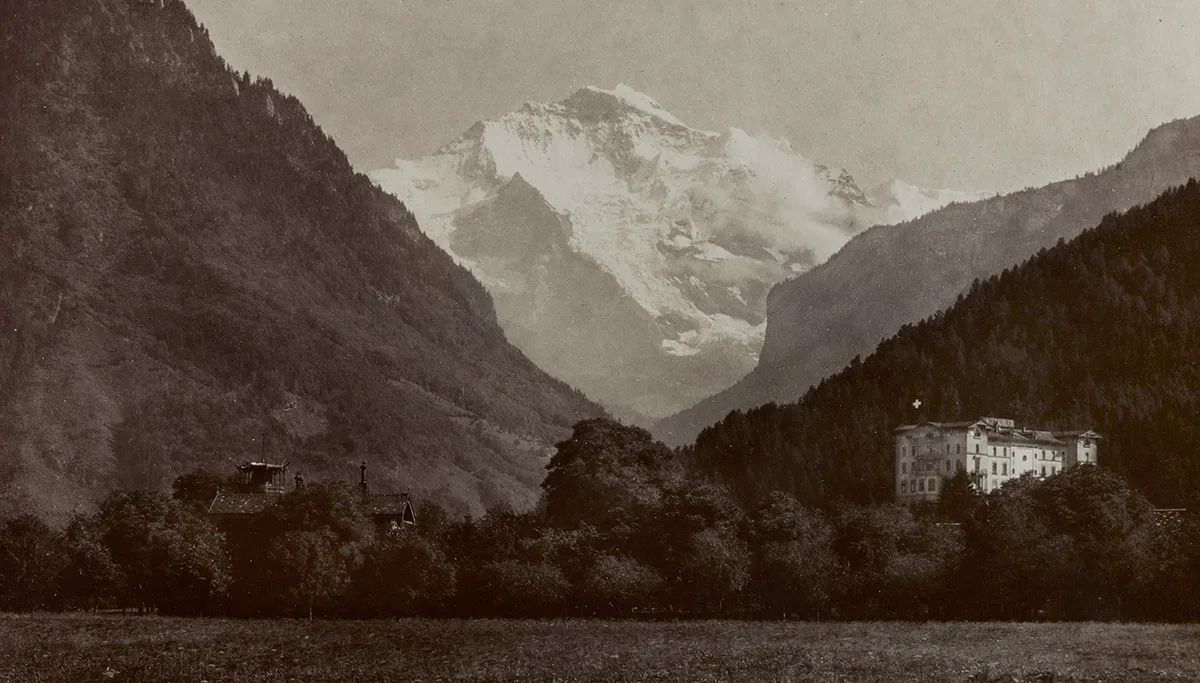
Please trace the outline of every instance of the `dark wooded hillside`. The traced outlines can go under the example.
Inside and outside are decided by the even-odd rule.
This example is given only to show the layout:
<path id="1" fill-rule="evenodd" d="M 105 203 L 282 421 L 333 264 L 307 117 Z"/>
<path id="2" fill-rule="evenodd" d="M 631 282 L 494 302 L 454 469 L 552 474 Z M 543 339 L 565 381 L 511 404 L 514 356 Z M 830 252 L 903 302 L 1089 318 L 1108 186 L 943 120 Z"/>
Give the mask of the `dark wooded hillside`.
<path id="1" fill-rule="evenodd" d="M 548 448 L 577 420 L 601 412 L 579 393 L 546 375 L 506 342 L 484 288 L 423 235 L 405 207 L 357 173 L 296 99 L 279 93 L 269 81 L 232 71 L 215 52 L 205 30 L 180 1 L 70 0 L 52 3 L 16 0 L 0 10 L 0 408 L 0 507 L 62 518 L 76 506 L 97 500 L 112 488 L 164 488 L 174 476 L 202 465 L 219 468 L 249 455 L 283 461 L 311 475 L 347 479 L 360 459 L 369 459 L 381 486 L 410 488 L 459 511 L 479 512 L 498 501 L 525 505 L 535 500 Z"/>
<path id="2" fill-rule="evenodd" d="M 807 392 L 799 402 L 734 412 L 699 436 L 692 453 L 699 466 L 728 484 L 744 500 L 758 499 L 777 487 L 812 505 L 842 499 L 862 502 L 891 500 L 893 427 L 920 419 L 955 420 L 989 415 L 1015 418 L 1019 423 L 1048 428 L 1091 428 L 1101 432 L 1100 463 L 1124 477 L 1159 507 L 1193 506 L 1200 491 L 1200 447 L 1197 414 L 1200 382 L 1200 185 L 1193 181 L 1140 208 L 1105 217 L 1098 227 L 975 286 L 952 307 L 916 325 L 905 326 L 864 361 L 856 357 L 849 367 Z M 925 403 L 919 413 L 910 404 L 919 397 Z"/>

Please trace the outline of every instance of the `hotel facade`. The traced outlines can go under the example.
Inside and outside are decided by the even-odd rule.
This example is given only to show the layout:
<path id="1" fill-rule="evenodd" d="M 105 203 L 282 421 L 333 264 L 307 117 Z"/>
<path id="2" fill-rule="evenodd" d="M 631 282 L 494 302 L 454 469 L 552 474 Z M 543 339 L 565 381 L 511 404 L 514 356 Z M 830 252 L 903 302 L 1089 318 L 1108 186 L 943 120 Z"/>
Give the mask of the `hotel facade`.
<path id="1" fill-rule="evenodd" d="M 936 501 L 944 481 L 965 470 L 976 489 L 984 493 L 996 490 L 1007 481 L 1029 474 L 1039 478 L 1051 476 L 1075 465 L 1096 463 L 1100 435 L 1093 431 L 1051 431 L 1017 427 L 1011 419 L 983 417 L 973 421 L 947 423 L 927 422 L 895 428 L 895 496 L 898 503 L 910 505 L 923 501 Z"/>

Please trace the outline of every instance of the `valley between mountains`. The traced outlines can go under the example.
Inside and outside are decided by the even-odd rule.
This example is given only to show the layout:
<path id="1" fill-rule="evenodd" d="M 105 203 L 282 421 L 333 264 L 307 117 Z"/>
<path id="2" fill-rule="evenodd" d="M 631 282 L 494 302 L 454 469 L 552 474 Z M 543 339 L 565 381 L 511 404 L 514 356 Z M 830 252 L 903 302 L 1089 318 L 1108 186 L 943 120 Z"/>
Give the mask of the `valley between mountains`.
<path id="1" fill-rule="evenodd" d="M 768 293 L 773 285 L 810 270 L 870 225 L 909 219 L 948 204 L 989 195 L 922 189 L 896 180 L 864 193 L 849 172 L 808 161 L 785 140 L 751 135 L 735 127 L 717 132 L 695 130 L 662 108 L 653 98 L 620 84 L 613 89 L 583 88 L 558 103 L 531 103 L 495 119 L 480 122 L 430 156 L 371 172 L 370 177 L 412 209 L 424 232 L 481 280 L 496 301 L 498 318 L 509 339 L 539 365 L 601 403 L 616 415 L 643 425 L 683 409 L 738 381 L 755 367 L 764 338 Z"/>
<path id="2" fill-rule="evenodd" d="M 539 504 L 548 459 L 575 424 L 605 415 L 643 426 L 690 457 L 793 476 L 792 489 L 819 499 L 832 481 L 876 497 L 878 464 L 844 444 L 878 446 L 878 435 L 828 417 L 821 433 L 795 435 L 801 410 L 832 415 L 869 405 L 875 431 L 900 418 L 915 384 L 889 383 L 887 402 L 838 387 L 875 386 L 855 374 L 877 349 L 910 326 L 939 316 L 983 283 L 1095 228 L 1110 214 L 1150 203 L 1200 173 L 1200 119 L 1180 119 L 1155 128 L 1123 160 L 1083 176 L 1002 195 L 922 189 L 896 179 L 864 191 L 850 172 L 808 159 L 787 141 L 730 127 L 717 131 L 696 129 L 631 87 L 586 88 L 479 122 L 428 156 L 360 174 L 297 98 L 226 63 L 184 3 L 81 0 L 47 3 L 19 0 L 5 8 L 0 32 L 0 373 L 0 514 L 24 510 L 61 523 L 117 489 L 162 489 L 190 470 L 227 471 L 231 460 L 285 461 L 312 479 L 344 479 L 366 460 L 380 489 L 403 489 L 460 517 L 508 506 L 525 511 Z M 1192 188 L 1161 206 L 1176 206 L 1163 254 L 1128 253 L 1152 278 L 1104 248 L 1064 263 L 1100 263 L 1123 278 L 1112 289 L 1178 291 L 1173 301 L 1143 295 L 1149 315 L 1178 339 L 1191 339 L 1173 306 L 1190 296 L 1186 243 Z M 1170 417 L 1141 412 L 1107 398 L 1051 409 L 1018 391 L 939 406 L 1002 407 L 1047 420 L 1093 417 L 1128 449 L 1142 431 L 1124 431 L 1123 416 L 1177 427 L 1189 413 L 1190 387 L 1169 395 Z M 1128 219 L 1143 235 L 1156 235 L 1153 215 Z M 1097 316 L 1120 295 L 1092 293 Z M 1170 500 L 1186 501 L 1192 487 L 1180 483 Z M 972 301 L 1010 301 L 1014 289 Z M 775 433 L 779 442 L 756 444 L 754 435 Z M 1133 386 L 1129 367 L 1111 381 Z M 826 381 L 825 394 L 796 403 Z M 748 472 L 746 489 L 766 486 Z M 1162 347 L 1128 345 L 1152 356 Z"/>

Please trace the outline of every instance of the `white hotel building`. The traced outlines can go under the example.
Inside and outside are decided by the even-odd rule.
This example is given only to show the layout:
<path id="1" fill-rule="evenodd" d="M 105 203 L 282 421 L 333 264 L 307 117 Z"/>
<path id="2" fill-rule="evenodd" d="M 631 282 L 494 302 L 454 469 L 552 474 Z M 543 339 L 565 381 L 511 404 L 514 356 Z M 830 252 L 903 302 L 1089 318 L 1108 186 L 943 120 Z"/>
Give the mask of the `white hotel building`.
<path id="1" fill-rule="evenodd" d="M 895 494 L 897 502 L 908 505 L 921 501 L 935 501 L 945 480 L 962 470 L 967 471 L 977 489 L 983 492 L 993 492 L 1005 482 L 1029 473 L 1037 477 L 1051 476 L 1077 464 L 1096 463 L 1099 434 L 1091 430 L 1058 432 L 1016 427 L 1011 419 L 984 417 L 973 421 L 948 423 L 926 422 L 895 428 Z"/>

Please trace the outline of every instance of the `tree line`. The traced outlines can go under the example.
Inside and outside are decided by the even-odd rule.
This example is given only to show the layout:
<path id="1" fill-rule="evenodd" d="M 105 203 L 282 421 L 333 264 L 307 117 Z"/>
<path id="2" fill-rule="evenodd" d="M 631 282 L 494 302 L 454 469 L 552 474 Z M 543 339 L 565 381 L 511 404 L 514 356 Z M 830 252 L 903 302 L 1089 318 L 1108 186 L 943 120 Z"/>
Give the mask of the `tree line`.
<path id="1" fill-rule="evenodd" d="M 479 519 L 451 519 L 435 505 L 420 506 L 417 527 L 377 528 L 365 514 L 354 489 L 339 483 L 310 484 L 281 496 L 269 510 L 224 533 L 204 512 L 222 480 L 199 471 L 176 479 L 172 495 L 142 491 L 113 493 L 93 514 L 77 516 L 61 530 L 26 514 L 0 525 L 0 609 L 17 610 L 126 608 L 175 614 L 353 617 L 438 616 L 715 616 L 822 619 L 1193 619 L 1200 613 L 1200 525 L 1186 515 L 1168 522 L 1156 517 L 1149 502 L 1118 476 L 1100 467 L 1080 466 L 1044 480 L 1019 479 L 988 495 L 978 494 L 962 477 L 946 481 L 939 504 L 911 510 L 891 504 L 863 506 L 841 501 L 814 508 L 779 490 L 746 507 L 721 484 L 699 476 L 683 454 L 652 440 L 646 431 L 599 418 L 578 423 L 549 463 L 540 506 L 526 513 L 498 507 Z"/>

